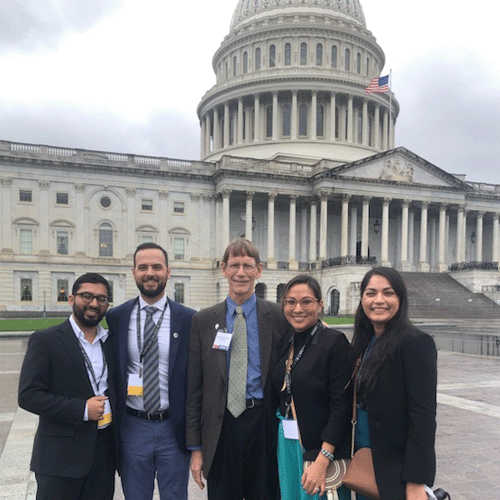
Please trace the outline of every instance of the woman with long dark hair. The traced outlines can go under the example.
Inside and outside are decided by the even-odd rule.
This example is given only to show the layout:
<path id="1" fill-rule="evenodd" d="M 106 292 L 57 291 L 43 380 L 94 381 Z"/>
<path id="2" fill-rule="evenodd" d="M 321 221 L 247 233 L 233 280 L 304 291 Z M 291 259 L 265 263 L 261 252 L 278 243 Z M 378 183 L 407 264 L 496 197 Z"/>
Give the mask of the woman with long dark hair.
<path id="1" fill-rule="evenodd" d="M 392 268 L 379 267 L 368 271 L 361 283 L 361 297 L 355 320 L 353 343 L 354 356 L 361 361 L 356 374 L 358 411 L 358 423 L 356 427 L 356 448 L 371 447 L 376 480 L 382 500 L 427 500 L 425 485 L 432 486 L 435 474 L 435 454 L 437 355 L 434 342 L 430 336 L 412 325 L 408 317 L 408 300 L 406 287 L 400 274 Z"/>
<path id="2" fill-rule="evenodd" d="M 317 280 L 307 275 L 299 275 L 288 282 L 284 291 L 282 303 L 284 316 L 292 328 L 289 339 L 277 355 L 278 361 L 272 373 L 272 383 L 279 407 L 278 415 L 280 422 L 278 441 L 278 456 L 281 496 L 282 500 L 322 500 L 326 498 L 326 471 L 331 460 L 350 457 L 350 416 L 352 402 L 345 388 L 348 383 L 352 370 L 349 342 L 342 332 L 328 328 L 318 319 L 323 307 L 321 289 Z M 337 491 L 339 500 L 350 500 L 350 492 L 342 485 Z M 296 433 L 297 427 L 301 437 Z"/>

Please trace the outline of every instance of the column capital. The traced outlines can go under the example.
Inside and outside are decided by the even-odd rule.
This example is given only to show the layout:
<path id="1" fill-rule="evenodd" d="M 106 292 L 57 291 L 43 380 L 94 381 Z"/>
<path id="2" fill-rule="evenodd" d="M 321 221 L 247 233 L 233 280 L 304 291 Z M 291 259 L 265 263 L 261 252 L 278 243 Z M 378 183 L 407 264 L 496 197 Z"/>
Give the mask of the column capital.
<path id="1" fill-rule="evenodd" d="M 465 212 L 467 207 L 466 206 L 465 204 L 460 204 L 457 206 L 457 210 L 460 211 Z"/>
<path id="2" fill-rule="evenodd" d="M 297 199 L 298 199 L 298 195 L 296 194 L 291 194 L 289 195 L 290 199 L 291 204 L 292 203 L 296 203 Z"/>
<path id="3" fill-rule="evenodd" d="M 190 193 L 190 199 L 193 201 L 198 201 L 200 199 L 201 195 L 198 193 Z"/>
<path id="4" fill-rule="evenodd" d="M 420 207 L 423 209 L 427 209 L 429 207 L 430 203 L 429 201 L 425 200 L 420 203 Z"/>
<path id="5" fill-rule="evenodd" d="M 223 188 L 220 192 L 220 195 L 221 193 L 223 199 L 229 199 L 231 194 L 232 190 L 227 188 Z"/>
<path id="6" fill-rule="evenodd" d="M 441 203 L 440 206 L 440 210 L 442 210 L 446 211 L 449 205 L 448 203 Z"/>
<path id="7" fill-rule="evenodd" d="M 273 97 L 277 97 L 279 93 L 277 90 L 273 90 L 275 91 L 272 91 L 272 95 Z"/>
<path id="8" fill-rule="evenodd" d="M 269 191 L 268 196 L 269 201 L 275 202 L 273 201 L 276 199 L 277 193 L 275 192 L 270 192 Z"/>
<path id="9" fill-rule="evenodd" d="M 364 196 L 362 200 L 363 205 L 368 205 L 370 202 L 372 198 L 369 196 Z"/>
<path id="10" fill-rule="evenodd" d="M 498 221 L 500 217 L 500 213 L 498 212 L 493 212 L 493 220 L 494 220 Z"/>
<path id="11" fill-rule="evenodd" d="M 384 197 L 382 201 L 383 206 L 388 206 L 392 200 L 392 198 L 386 197 Z"/>
<path id="12" fill-rule="evenodd" d="M 214 199 L 214 195 L 210 194 L 204 194 L 203 193 L 202 198 L 204 202 L 209 202 L 213 200 Z M 168 196 L 168 191 L 167 194 Z"/>
<path id="13" fill-rule="evenodd" d="M 46 180 L 38 180 L 38 184 L 40 189 L 43 190 L 48 190 L 50 185 L 50 182 Z"/>
<path id="14" fill-rule="evenodd" d="M 297 96 L 298 94 L 298 90 L 294 89 L 293 91 L 292 89 L 292 96 Z"/>
<path id="15" fill-rule="evenodd" d="M 246 191 L 245 193 L 247 201 L 248 200 L 252 200 L 255 194 L 255 192 L 253 191 Z"/>
<path id="16" fill-rule="evenodd" d="M 411 205 L 412 200 L 410 199 L 403 199 L 402 202 L 403 207 L 409 207 L 410 203 Z"/>
<path id="17" fill-rule="evenodd" d="M 482 219 L 484 217 L 485 213 L 485 211 L 478 211 L 477 214 L 477 218 L 481 218 Z"/>
<path id="18" fill-rule="evenodd" d="M 351 198 L 351 194 L 342 194 L 342 201 L 345 202 L 349 202 L 350 198 Z"/>

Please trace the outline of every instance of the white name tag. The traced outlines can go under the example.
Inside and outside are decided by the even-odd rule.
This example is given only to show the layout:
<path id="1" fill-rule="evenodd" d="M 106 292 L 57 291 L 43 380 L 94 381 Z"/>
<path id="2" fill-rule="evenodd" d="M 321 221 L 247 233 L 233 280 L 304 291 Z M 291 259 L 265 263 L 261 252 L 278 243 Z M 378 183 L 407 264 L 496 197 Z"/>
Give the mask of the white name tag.
<path id="1" fill-rule="evenodd" d="M 130 396 L 139 396 L 143 394 L 143 384 L 142 377 L 138 374 L 129 374 L 128 383 L 128 389 L 127 394 Z"/>
<path id="2" fill-rule="evenodd" d="M 295 420 L 281 420 L 283 428 L 284 433 L 284 437 L 287 439 L 293 439 L 298 440 L 299 438 L 298 428 L 297 421 Z"/>
<path id="3" fill-rule="evenodd" d="M 214 349 L 226 351 L 228 351 L 232 338 L 232 333 L 225 332 L 221 330 L 218 330 L 212 347 Z"/>

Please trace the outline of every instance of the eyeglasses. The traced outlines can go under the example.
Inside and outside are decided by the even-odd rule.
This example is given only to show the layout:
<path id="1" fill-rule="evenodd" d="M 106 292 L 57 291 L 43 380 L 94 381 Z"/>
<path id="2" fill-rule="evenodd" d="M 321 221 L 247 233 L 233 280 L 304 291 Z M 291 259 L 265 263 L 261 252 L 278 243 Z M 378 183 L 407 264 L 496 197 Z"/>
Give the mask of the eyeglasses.
<path id="1" fill-rule="evenodd" d="M 290 309 L 294 309 L 296 306 L 298 302 L 302 308 L 305 309 L 309 309 L 313 307 L 320 300 L 307 297 L 304 298 L 298 301 L 297 300 L 292 298 L 284 299 L 283 301 L 283 305 L 284 307 Z"/>
<path id="2" fill-rule="evenodd" d="M 97 296 L 89 292 L 81 292 L 73 294 L 76 296 L 81 296 L 82 300 L 87 304 L 91 303 L 95 298 L 99 304 L 104 305 L 108 303 L 108 297 L 104 295 L 99 295 Z"/>
<path id="3" fill-rule="evenodd" d="M 251 264 L 245 263 L 230 263 L 232 264 L 227 264 L 226 267 L 229 272 L 234 273 L 238 272 L 241 267 L 242 267 L 245 273 L 249 273 L 253 272 L 256 268 L 256 266 Z"/>

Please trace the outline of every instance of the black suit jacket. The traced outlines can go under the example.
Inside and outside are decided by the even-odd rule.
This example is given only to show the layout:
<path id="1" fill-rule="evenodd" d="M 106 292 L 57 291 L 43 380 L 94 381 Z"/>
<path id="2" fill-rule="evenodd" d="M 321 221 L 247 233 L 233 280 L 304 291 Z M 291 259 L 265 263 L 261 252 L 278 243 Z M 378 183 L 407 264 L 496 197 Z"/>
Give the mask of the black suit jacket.
<path id="1" fill-rule="evenodd" d="M 345 390 L 352 372 L 350 345 L 344 334 L 337 330 L 330 329 L 321 325 L 291 373 L 291 389 L 297 414 L 298 424 L 304 449 L 303 460 L 315 460 L 324 441 L 335 445 L 335 458 L 350 458 L 350 426 L 352 410 L 352 401 L 349 391 Z M 278 357 L 278 361 L 272 375 L 274 391 L 279 394 L 284 383 L 285 363 L 289 354 L 290 342 L 286 342 Z"/>
<path id="2" fill-rule="evenodd" d="M 211 348 L 218 330 L 226 328 L 226 301 L 199 312 L 193 317 L 191 329 L 186 416 L 187 445 L 191 447 L 202 446 L 204 476 L 208 476 L 213 460 L 220 434 L 227 401 L 228 379 L 227 352 Z M 274 364 L 273 356 L 278 350 L 289 325 L 282 315 L 280 305 L 257 298 L 257 314 L 262 384 L 264 391 L 264 404 L 270 426 L 278 423 L 273 414 L 277 407 L 271 402 L 272 392 L 268 375 Z"/>
<path id="3" fill-rule="evenodd" d="M 169 387 L 169 409 L 172 423 L 178 443 L 182 450 L 187 451 L 185 445 L 185 414 L 187 365 L 191 319 L 195 311 L 177 303 L 167 298 L 170 309 L 170 339 L 168 383 Z M 137 307 L 137 298 L 128 301 L 121 305 L 110 310 L 107 315 L 107 322 L 115 341 L 117 361 L 116 359 L 116 367 L 117 419 L 119 425 L 126 411 L 128 376 L 127 372 L 128 358 L 128 333 L 131 314 L 133 307 Z"/>
<path id="4" fill-rule="evenodd" d="M 35 437 L 30 470 L 44 475 L 74 478 L 83 477 L 89 472 L 93 459 L 97 435 L 97 421 L 83 421 L 86 401 L 95 395 L 88 374 L 78 340 L 68 319 L 63 323 L 45 330 L 35 332 L 31 335 L 21 371 L 19 386 L 19 405 L 26 410 L 39 415 L 39 424 Z M 113 414 L 115 406 L 115 397 L 114 388 L 111 382 L 114 371 L 114 357 L 112 340 L 108 337 L 103 347 L 108 369 L 108 392 Z"/>
<path id="5" fill-rule="evenodd" d="M 369 431 L 373 455 L 375 473 L 381 496 L 385 500 L 405 500 L 405 482 L 412 482 L 432 486 L 434 480 L 436 465 L 434 445 L 435 439 L 436 419 L 437 354 L 433 339 L 427 334 L 410 325 L 400 333 L 395 355 L 379 368 L 374 389 L 367 394 L 366 403 L 368 410 Z"/>

